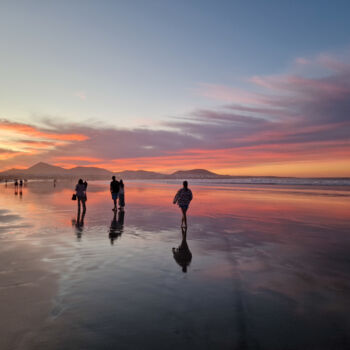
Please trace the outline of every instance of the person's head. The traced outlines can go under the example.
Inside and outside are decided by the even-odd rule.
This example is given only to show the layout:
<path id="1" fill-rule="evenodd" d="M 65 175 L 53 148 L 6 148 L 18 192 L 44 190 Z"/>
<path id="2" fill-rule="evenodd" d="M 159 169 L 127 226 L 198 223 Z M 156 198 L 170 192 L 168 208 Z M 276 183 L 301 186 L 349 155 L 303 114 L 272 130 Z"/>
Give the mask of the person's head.
<path id="1" fill-rule="evenodd" d="M 188 190 L 186 189 L 188 189 L 188 182 L 187 181 L 183 181 L 183 185 L 184 189 Z"/>
<path id="2" fill-rule="evenodd" d="M 112 180 L 115 181 L 116 179 L 116 177 L 114 176 L 112 176 Z"/>
<path id="3" fill-rule="evenodd" d="M 83 180 L 81 179 L 79 179 L 78 183 L 81 184 L 83 184 Z"/>

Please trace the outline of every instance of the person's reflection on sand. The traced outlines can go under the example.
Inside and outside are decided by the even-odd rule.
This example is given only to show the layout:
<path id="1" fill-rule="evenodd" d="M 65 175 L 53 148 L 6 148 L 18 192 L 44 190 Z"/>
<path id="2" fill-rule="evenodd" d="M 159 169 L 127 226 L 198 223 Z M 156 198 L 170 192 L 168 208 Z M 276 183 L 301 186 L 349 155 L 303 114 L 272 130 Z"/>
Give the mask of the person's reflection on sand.
<path id="1" fill-rule="evenodd" d="M 76 219 L 72 219 L 72 226 L 76 227 L 75 228 L 75 232 L 78 239 L 79 240 L 81 239 L 83 231 L 84 224 L 84 220 L 86 212 L 84 209 L 81 216 L 80 206 L 79 208 L 78 206 L 77 217 Z"/>
<path id="2" fill-rule="evenodd" d="M 173 255 L 176 262 L 182 267 L 182 271 L 185 273 L 187 272 L 187 268 L 190 264 L 192 259 L 192 254 L 190 250 L 189 249 L 186 238 L 187 232 L 187 228 L 183 226 L 182 231 L 182 241 L 179 247 L 177 248 L 172 248 Z"/>
<path id="3" fill-rule="evenodd" d="M 125 215 L 125 211 L 123 210 L 119 210 L 118 213 L 118 220 L 117 217 L 117 211 L 114 211 L 113 218 L 111 222 L 109 233 L 109 238 L 112 246 L 114 244 L 114 240 L 115 240 L 122 235 L 123 231 L 124 219 Z"/>

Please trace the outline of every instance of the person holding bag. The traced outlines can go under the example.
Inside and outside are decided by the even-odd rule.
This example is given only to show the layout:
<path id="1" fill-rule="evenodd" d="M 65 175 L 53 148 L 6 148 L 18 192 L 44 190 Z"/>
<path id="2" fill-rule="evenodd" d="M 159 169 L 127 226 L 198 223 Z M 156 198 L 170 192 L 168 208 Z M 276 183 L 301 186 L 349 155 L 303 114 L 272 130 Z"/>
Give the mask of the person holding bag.
<path id="1" fill-rule="evenodd" d="M 87 184 L 84 183 L 82 179 L 79 179 L 78 184 L 77 184 L 75 189 L 76 193 L 76 199 L 78 199 L 78 211 L 80 212 L 81 206 L 82 204 L 83 210 L 83 214 L 85 214 L 86 210 L 86 202 L 87 198 L 86 194 Z M 72 198 L 73 200 L 75 199 L 73 198 Z M 74 198 L 74 195 L 73 196 Z"/>

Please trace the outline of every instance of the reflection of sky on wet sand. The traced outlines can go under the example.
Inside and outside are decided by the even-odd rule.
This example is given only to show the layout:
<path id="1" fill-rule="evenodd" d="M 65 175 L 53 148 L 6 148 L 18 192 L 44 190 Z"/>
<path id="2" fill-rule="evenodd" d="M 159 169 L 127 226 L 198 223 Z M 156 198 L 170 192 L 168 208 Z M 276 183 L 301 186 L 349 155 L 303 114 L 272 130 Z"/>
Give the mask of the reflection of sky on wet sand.
<path id="1" fill-rule="evenodd" d="M 345 349 L 349 342 L 349 305 L 350 195 L 349 189 L 324 189 L 193 185 L 194 199 L 189 210 L 189 223 L 186 246 L 182 239 L 179 210 L 171 203 L 178 185 L 129 182 L 126 186 L 126 208 L 124 217 L 114 215 L 107 182 L 89 183 L 87 211 L 83 225 L 77 225 L 76 203 L 70 200 L 74 183 L 57 183 L 55 189 L 50 182 L 30 182 L 23 188 L 22 196 L 15 195 L 13 187 L 0 186 L 0 233 L 3 254 L 7 250 L 6 264 L 10 267 L 2 275 L 1 302 L 11 301 L 11 295 L 5 285 L 30 296 L 27 305 L 24 300 L 16 309 L 18 318 L 26 315 L 27 327 L 17 325 L 15 315 L 4 344 L 9 348 L 14 344 L 26 349 L 47 348 L 53 349 L 140 348 L 227 348 L 296 349 L 300 348 Z M 171 248 L 187 246 L 192 254 L 185 274 Z M 41 313 L 35 310 L 45 300 L 46 306 Z M 1 324 L 6 328 L 6 316 L 3 312 Z M 42 280 L 50 287 L 44 288 Z"/>

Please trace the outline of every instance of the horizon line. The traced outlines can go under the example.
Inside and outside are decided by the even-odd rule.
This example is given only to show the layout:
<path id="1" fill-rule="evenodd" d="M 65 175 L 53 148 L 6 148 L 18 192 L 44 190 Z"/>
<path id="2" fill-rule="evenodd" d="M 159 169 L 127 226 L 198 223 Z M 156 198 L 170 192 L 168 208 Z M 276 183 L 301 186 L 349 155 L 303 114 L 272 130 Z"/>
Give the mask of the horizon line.
<path id="1" fill-rule="evenodd" d="M 195 168 L 186 170 L 182 169 L 169 173 L 165 173 L 156 171 L 140 169 L 130 169 L 118 171 L 112 171 L 108 169 L 96 166 L 87 166 L 81 165 L 70 168 L 68 168 L 44 162 L 38 162 L 26 168 L 11 168 L 0 171 L 0 175 L 3 172 L 13 170 L 27 170 L 32 167 L 38 164 L 43 164 L 60 168 L 66 170 L 70 170 L 81 167 L 82 168 L 94 168 L 108 171 L 112 173 L 120 173 L 129 171 L 133 171 L 138 172 L 136 171 L 151 172 L 156 173 L 162 175 L 172 175 L 177 172 L 182 171 L 204 170 L 220 176 L 229 176 L 239 178 L 284 178 L 317 179 L 350 179 L 350 176 L 289 176 L 267 175 L 242 175 L 222 174 L 203 168 Z"/>

